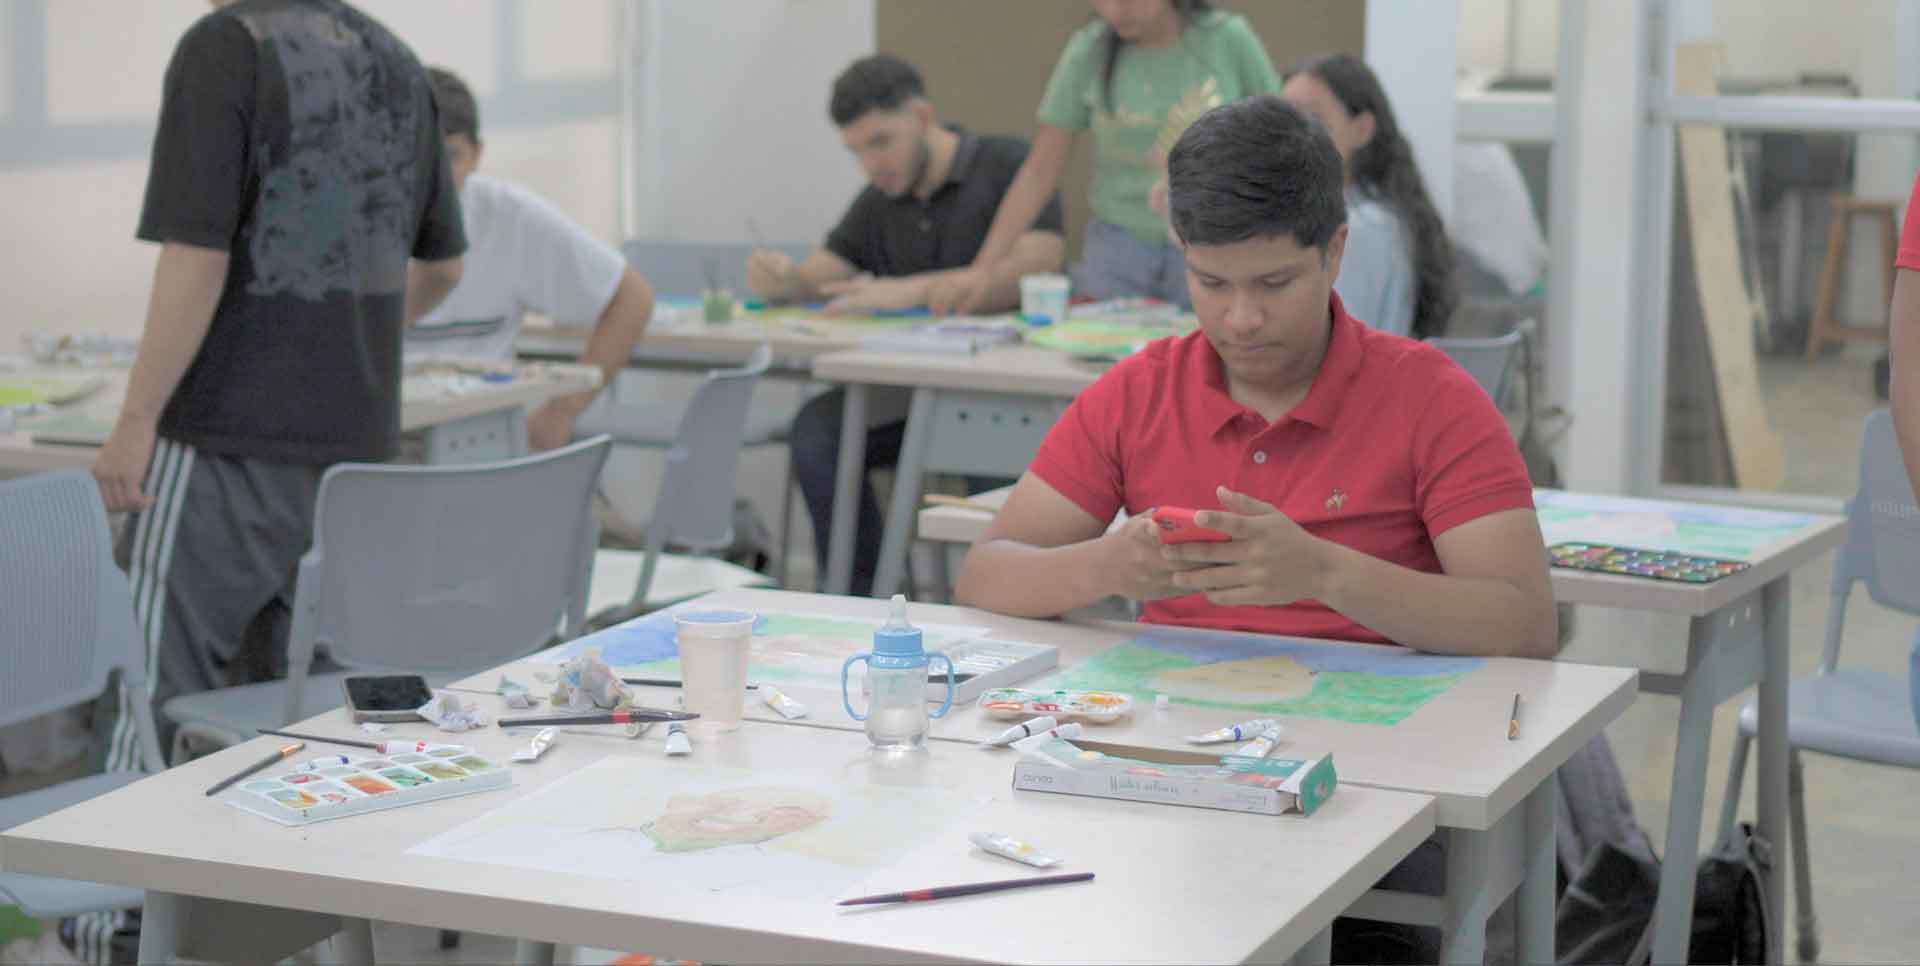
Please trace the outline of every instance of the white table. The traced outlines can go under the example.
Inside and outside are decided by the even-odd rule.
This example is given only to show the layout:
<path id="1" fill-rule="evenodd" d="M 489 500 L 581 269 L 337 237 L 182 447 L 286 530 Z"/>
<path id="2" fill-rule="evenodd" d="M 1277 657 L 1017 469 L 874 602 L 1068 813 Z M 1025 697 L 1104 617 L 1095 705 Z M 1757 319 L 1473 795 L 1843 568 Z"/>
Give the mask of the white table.
<path id="1" fill-rule="evenodd" d="M 1448 833 L 1448 884 L 1444 900 L 1375 891 L 1363 899 L 1353 914 L 1437 926 L 1445 935 L 1444 954 L 1448 962 L 1479 962 L 1483 954 L 1485 920 L 1509 894 L 1519 894 L 1523 961 L 1550 961 L 1553 953 L 1555 770 L 1631 704 L 1636 692 L 1634 670 L 1522 659 L 1492 659 L 1395 727 L 1350 724 L 1318 718 L 1288 717 L 1286 751 L 1305 755 L 1333 752 L 1342 785 L 1384 788 L 1433 797 L 1437 822 Z M 1071 666 L 1135 635 L 1143 626 L 1118 622 L 1080 623 L 1013 618 L 967 608 L 915 604 L 909 616 L 917 623 L 985 627 L 993 638 L 1047 644 L 1061 648 L 1061 667 Z M 1200 712 L 1178 707 L 1161 712 L 1147 705 L 1130 722 L 1092 730 L 1092 737 L 1148 746 L 1191 748 L 1178 738 L 1238 721 L 1230 712 Z M 741 589 L 710 595 L 702 600 L 713 607 L 885 618 L 885 600 Z M 845 716 L 838 691 L 784 683 L 781 688 L 811 709 L 805 722 L 822 728 L 856 730 L 863 726 Z M 933 737 L 971 742 L 1006 728 L 973 708 L 958 708 L 932 726 Z M 1514 693 L 1523 694 L 1521 739 L 1506 741 L 1506 727 Z M 454 687 L 491 693 L 500 675 L 492 672 L 455 683 Z M 671 705 L 673 689 L 638 688 L 641 704 Z M 747 701 L 747 715 L 759 721 L 780 720 L 758 701 Z M 517 681 L 530 684 L 535 667 L 523 661 L 508 670 Z"/>
<path id="2" fill-rule="evenodd" d="M 608 756 L 660 758 L 660 740 L 567 735 L 536 765 L 515 767 L 515 788 L 288 830 L 201 796 L 203 788 L 280 740 L 258 739 L 0 834 L 0 863 L 10 870 L 112 881 L 149 889 L 139 959 L 158 962 L 176 954 L 261 961 L 284 955 L 345 927 L 348 940 L 334 950 L 350 963 L 373 960 L 368 919 L 700 958 L 705 961 L 890 962 L 960 960 L 1007 962 L 1279 961 L 1304 948 L 1324 961 L 1329 923 L 1433 829 L 1433 802 L 1421 796 L 1361 787 L 1342 788 L 1313 818 L 1263 816 L 1010 790 L 1011 757 L 943 741 L 918 756 L 876 756 L 860 733 L 750 723 L 730 736 L 701 740 L 689 762 L 792 773 L 796 769 L 853 785 L 884 784 L 948 790 L 979 801 L 959 822 L 928 825 L 926 844 L 860 884 L 853 895 L 1020 876 L 1022 867 L 971 849 L 965 835 L 977 828 L 1015 833 L 1068 857 L 1069 869 L 1096 872 L 1095 882 L 992 896 L 862 910 L 840 910 L 828 902 L 706 895 L 665 880 L 623 881 L 408 855 L 407 849 Z M 489 728 L 467 742 L 498 760 L 521 741 Z M 306 732 L 353 735 L 343 711 L 334 710 L 299 725 Z M 395 730 L 407 738 L 433 734 L 417 724 Z"/>
<path id="3" fill-rule="evenodd" d="M 1575 541 L 1662 549 L 1661 539 L 1676 539 L 1689 516 L 1724 515 L 1773 532 L 1774 538 L 1739 556 L 1752 564 L 1747 570 L 1703 586 L 1555 568 L 1551 575 L 1556 601 L 1685 616 L 1691 623 L 1682 673 L 1642 672 L 1642 687 L 1650 692 L 1680 696 L 1681 706 L 1664 855 L 1682 857 L 1663 864 L 1652 954 L 1655 963 L 1684 961 L 1692 918 L 1694 857 L 1698 854 L 1714 708 L 1753 685 L 1759 684 L 1758 833 L 1783 857 L 1786 851 L 1787 777 L 1786 715 L 1789 662 L 1790 579 L 1793 571 L 1814 561 L 1838 545 L 1845 536 L 1845 519 L 1829 515 L 1776 513 L 1672 502 L 1536 491 L 1547 544 Z M 988 511 L 943 506 L 921 510 L 918 528 L 923 539 L 971 544 L 983 532 L 1008 492 L 1002 489 L 972 498 Z M 1775 862 L 1769 895 L 1776 932 L 1772 950 L 1783 952 L 1785 900 L 1780 861 Z"/>
<path id="4" fill-rule="evenodd" d="M 969 356 L 854 350 L 818 356 L 812 365 L 815 378 L 845 384 L 846 392 L 825 590 L 844 594 L 851 584 L 854 521 L 864 467 L 868 386 L 910 387 L 913 393 L 872 593 L 884 599 L 899 588 L 923 478 L 930 471 L 1018 477 L 1072 398 L 1098 378 L 1104 368 L 1075 360 L 1058 350 L 1023 345 L 992 348 Z"/>
<path id="5" fill-rule="evenodd" d="M 431 463 L 466 463 L 509 458 L 526 453 L 526 419 L 529 411 L 550 399 L 598 387 L 601 373 L 594 367 L 568 364 L 516 366 L 511 381 L 483 382 L 473 378 L 404 377 L 402 384 L 401 431 L 425 435 L 424 459 Z M 81 417 L 86 426 L 48 439 L 33 436 L 31 419 L 22 420 L 15 433 L 0 433 L 0 477 L 68 468 L 87 469 L 115 419 L 124 395 L 128 370 L 119 368 L 81 369 L 58 367 L 46 371 L 59 374 L 94 373 L 107 380 L 102 388 L 60 410 Z"/>

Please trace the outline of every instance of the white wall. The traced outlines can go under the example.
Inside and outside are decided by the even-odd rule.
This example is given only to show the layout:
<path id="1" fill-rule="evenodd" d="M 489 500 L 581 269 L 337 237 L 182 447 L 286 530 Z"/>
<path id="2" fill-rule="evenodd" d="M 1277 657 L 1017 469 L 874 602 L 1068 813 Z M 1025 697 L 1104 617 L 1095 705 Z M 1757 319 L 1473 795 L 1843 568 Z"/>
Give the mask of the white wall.
<path id="1" fill-rule="evenodd" d="M 730 0 L 724 3 L 635 0 L 635 75 L 637 87 L 635 225 L 638 236 L 679 240 L 727 242 L 747 240 L 749 216 L 772 241 L 814 241 L 822 239 L 863 183 L 826 112 L 832 79 L 853 60 L 874 51 L 874 0 Z"/>
<path id="2" fill-rule="evenodd" d="M 208 8 L 204 0 L 11 0 L 0 21 L 0 52 L 11 55 L 16 3 L 44 9 L 44 126 L 23 127 L 38 110 L 15 102 L 11 70 L 0 56 L 0 78 L 7 78 L 3 134 L 15 147 L 0 169 L 0 251 L 0 290 L 8 293 L 9 311 L 0 316 L 0 354 L 15 352 L 26 331 L 50 329 L 138 334 L 157 248 L 134 240 L 164 69 L 179 35 Z M 410 42 L 426 63 L 447 65 L 469 79 L 481 100 L 488 172 L 531 185 L 603 239 L 617 241 L 619 183 L 616 55 L 621 11 L 618 0 L 537 0 L 492 0 L 368 0 L 360 5 Z M 539 95 L 559 101 L 558 121 L 541 121 L 538 111 L 513 108 Z M 502 13 L 525 26 L 512 44 L 501 36 Z M 508 77 L 507 55 L 518 61 L 518 74 Z M 566 86 L 539 83 L 553 76 L 565 79 Z M 49 147 L 26 151 L 27 139 Z"/>

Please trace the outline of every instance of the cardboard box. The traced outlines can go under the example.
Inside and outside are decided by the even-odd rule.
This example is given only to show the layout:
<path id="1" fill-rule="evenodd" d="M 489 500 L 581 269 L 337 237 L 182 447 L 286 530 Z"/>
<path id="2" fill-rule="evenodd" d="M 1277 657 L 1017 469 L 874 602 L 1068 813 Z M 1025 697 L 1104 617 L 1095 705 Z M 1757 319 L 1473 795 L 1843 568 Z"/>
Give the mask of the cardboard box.
<path id="1" fill-rule="evenodd" d="M 1310 816 L 1334 792 L 1338 780 L 1331 755 L 1311 759 L 1256 758 L 1148 748 L 1084 741 L 1055 740 L 1026 755 L 1014 766 L 1014 789 L 1140 801 L 1276 815 L 1295 812 Z"/>

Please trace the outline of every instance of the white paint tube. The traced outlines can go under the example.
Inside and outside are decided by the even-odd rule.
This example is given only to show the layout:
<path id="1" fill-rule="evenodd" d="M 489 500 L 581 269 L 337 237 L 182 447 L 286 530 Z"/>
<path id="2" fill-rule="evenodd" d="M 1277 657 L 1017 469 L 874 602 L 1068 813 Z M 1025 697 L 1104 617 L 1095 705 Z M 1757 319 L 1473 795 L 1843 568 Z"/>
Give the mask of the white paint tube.
<path id="1" fill-rule="evenodd" d="M 1273 751 L 1280 737 L 1280 731 L 1276 728 L 1264 732 L 1254 739 L 1240 746 L 1233 754 L 1242 757 L 1264 758 Z"/>
<path id="2" fill-rule="evenodd" d="M 553 727 L 546 727 L 540 729 L 534 736 L 527 747 L 512 753 L 511 760 L 517 762 L 534 762 L 547 752 L 557 739 L 558 729 Z"/>
<path id="3" fill-rule="evenodd" d="M 758 691 L 764 703 L 785 719 L 792 720 L 804 717 L 808 712 L 803 704 L 787 696 L 775 687 L 765 684 L 760 684 Z"/>
<path id="4" fill-rule="evenodd" d="M 1004 834 L 991 832 L 974 832 L 969 835 L 969 840 L 984 851 L 1035 867 L 1048 868 L 1063 864 L 1060 858 L 1041 852 L 1036 846 Z"/>
<path id="5" fill-rule="evenodd" d="M 1055 728 L 1059 722 L 1052 716 L 1040 716 L 1010 727 L 996 737 L 982 741 L 982 747 L 1004 747 L 1024 738 Z"/>
<path id="6" fill-rule="evenodd" d="M 1260 718 L 1221 728 L 1199 735 L 1185 737 L 1185 741 L 1196 744 L 1208 744 L 1250 740 L 1270 731 L 1277 734 L 1281 729 L 1277 722 L 1269 718 Z"/>
<path id="7" fill-rule="evenodd" d="M 672 756 L 687 755 L 691 753 L 691 746 L 684 724 L 678 721 L 669 723 L 665 749 L 667 755 Z"/>

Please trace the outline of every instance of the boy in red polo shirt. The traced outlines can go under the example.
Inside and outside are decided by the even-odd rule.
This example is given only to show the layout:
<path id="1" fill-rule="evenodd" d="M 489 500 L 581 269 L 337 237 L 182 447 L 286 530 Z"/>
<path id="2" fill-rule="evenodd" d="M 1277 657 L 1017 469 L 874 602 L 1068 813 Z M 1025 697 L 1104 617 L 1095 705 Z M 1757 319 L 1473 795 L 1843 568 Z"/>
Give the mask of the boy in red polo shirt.
<path id="1" fill-rule="evenodd" d="M 1146 621 L 1360 641 L 1388 641 L 1439 653 L 1548 657 L 1557 651 L 1557 626 L 1541 536 L 1522 459 L 1496 408 L 1468 374 L 1431 346 L 1370 329 L 1347 314 L 1333 290 L 1347 236 L 1341 159 L 1323 128 L 1270 95 L 1215 109 L 1190 127 L 1169 156 L 1171 225 L 1183 245 L 1200 332 L 1155 343 L 1114 368 L 1080 396 L 1053 430 L 961 572 L 958 601 L 1020 616 L 1054 616 L 1114 594 L 1143 601 Z M 1231 536 L 1227 542 L 1162 545 L 1146 510 L 1174 505 L 1199 509 L 1195 523 Z M 1106 524 L 1123 506 L 1133 517 L 1110 534 Z"/>

